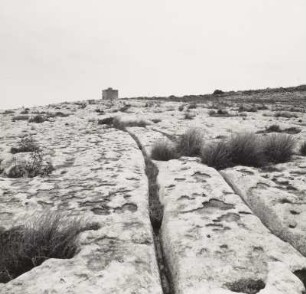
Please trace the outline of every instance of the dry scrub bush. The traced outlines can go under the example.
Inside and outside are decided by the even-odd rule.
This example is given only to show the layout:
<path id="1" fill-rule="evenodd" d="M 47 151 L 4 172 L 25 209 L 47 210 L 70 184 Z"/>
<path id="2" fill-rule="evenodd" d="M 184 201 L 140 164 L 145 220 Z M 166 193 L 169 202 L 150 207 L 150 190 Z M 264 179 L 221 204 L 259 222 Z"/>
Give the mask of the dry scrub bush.
<path id="1" fill-rule="evenodd" d="M 82 230 L 81 221 L 74 219 L 64 219 L 58 214 L 48 213 L 37 218 L 24 226 L 16 227 L 7 231 L 0 231 L 0 283 L 5 283 L 32 269 L 32 268 L 41 264 L 46 260 L 50 258 L 68 259 L 73 257 L 77 250 L 76 240 L 78 235 Z"/>
<path id="2" fill-rule="evenodd" d="M 299 150 L 301 155 L 306 156 L 306 141 L 305 141 L 300 145 L 300 149 Z"/>
<path id="3" fill-rule="evenodd" d="M 274 163 L 281 163 L 286 162 L 290 160 L 295 146 L 295 142 L 293 138 L 289 135 L 281 134 L 273 134 L 265 138 L 263 146 L 264 155 L 265 155 L 267 161 Z"/>
<path id="4" fill-rule="evenodd" d="M 163 141 L 159 141 L 154 144 L 151 151 L 151 158 L 155 160 L 163 161 L 167 161 L 173 159 L 178 158 L 176 147 L 173 143 L 168 140 L 161 140 Z"/>
<path id="5" fill-rule="evenodd" d="M 29 177 L 31 178 L 37 176 L 46 176 L 50 174 L 54 169 L 51 163 L 49 162 L 44 162 L 43 156 L 41 152 L 42 151 L 36 151 L 31 154 L 31 155 L 29 159 L 25 160 L 17 160 L 15 157 L 15 161 L 12 167 L 11 167 L 6 175 L 10 178 Z"/>
<path id="6" fill-rule="evenodd" d="M 29 135 L 22 138 L 21 139 L 19 143 L 19 146 L 11 148 L 11 153 L 16 154 L 14 153 L 25 152 L 31 152 L 38 151 L 39 149 L 39 147 L 37 143 L 32 136 Z"/>
<path id="7" fill-rule="evenodd" d="M 203 134 L 202 130 L 199 128 L 190 128 L 181 136 L 178 142 L 177 147 L 179 154 L 185 156 L 199 156 L 204 143 Z"/>

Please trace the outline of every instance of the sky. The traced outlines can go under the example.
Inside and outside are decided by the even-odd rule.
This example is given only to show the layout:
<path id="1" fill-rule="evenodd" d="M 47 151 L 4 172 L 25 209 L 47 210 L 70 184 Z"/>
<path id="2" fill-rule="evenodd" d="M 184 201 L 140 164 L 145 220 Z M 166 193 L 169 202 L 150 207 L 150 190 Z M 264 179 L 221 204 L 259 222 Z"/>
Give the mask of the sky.
<path id="1" fill-rule="evenodd" d="M 101 99 L 101 89 L 112 87 L 118 89 L 120 97 L 185 95 L 209 93 L 216 89 L 233 90 L 300 85 L 306 83 L 306 0 L 26 0 L 0 0 L 0 109 L 12 108 L 86 99 Z"/>

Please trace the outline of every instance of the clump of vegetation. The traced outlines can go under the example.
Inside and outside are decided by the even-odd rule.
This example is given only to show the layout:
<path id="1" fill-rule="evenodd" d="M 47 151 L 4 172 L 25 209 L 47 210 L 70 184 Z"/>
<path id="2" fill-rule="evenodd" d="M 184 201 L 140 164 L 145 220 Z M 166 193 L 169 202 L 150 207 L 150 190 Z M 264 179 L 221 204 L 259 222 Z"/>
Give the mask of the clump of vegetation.
<path id="1" fill-rule="evenodd" d="M 100 115 L 106 114 L 105 113 L 105 111 L 101 109 L 97 108 L 96 110 L 95 108 L 95 112 L 96 112 Z"/>
<path id="2" fill-rule="evenodd" d="M 0 283 L 6 283 L 37 266 L 41 264 L 46 260 L 50 258 L 67 259 L 72 258 L 77 251 L 77 245 L 76 241 L 79 233 L 83 230 L 80 220 L 63 218 L 58 214 L 53 214 L 49 213 L 40 217 L 24 226 L 15 227 L 7 231 L 0 230 Z"/>
<path id="3" fill-rule="evenodd" d="M 48 120 L 47 117 L 40 114 L 38 114 L 34 116 L 29 118 L 28 122 L 33 123 L 42 123 Z"/>
<path id="4" fill-rule="evenodd" d="M 195 116 L 195 115 L 188 111 L 187 110 L 184 114 L 184 119 L 187 120 L 192 120 Z"/>
<path id="5" fill-rule="evenodd" d="M 293 151 L 295 146 L 295 142 L 293 138 L 289 135 L 281 134 L 273 134 L 265 138 L 263 146 L 264 155 L 269 162 L 276 163 L 281 163 L 286 162 L 290 160 L 293 154 Z"/>
<path id="6" fill-rule="evenodd" d="M 173 159 L 178 158 L 177 148 L 176 148 L 175 144 L 174 144 L 168 140 L 161 140 L 163 141 L 159 141 L 154 144 L 151 151 L 151 158 L 155 160 L 163 161 L 167 161 Z"/>
<path id="7" fill-rule="evenodd" d="M 224 91 L 220 90 L 221 89 L 216 89 L 215 91 L 214 89 L 213 95 L 220 95 L 224 94 Z"/>
<path id="8" fill-rule="evenodd" d="M 199 156 L 203 147 L 204 142 L 203 133 L 200 128 L 191 128 L 186 131 L 180 138 L 177 145 L 177 149 L 180 155 L 187 156 Z"/>
<path id="9" fill-rule="evenodd" d="M 230 151 L 230 155 L 233 165 L 240 165 L 258 167 L 263 166 L 265 162 L 262 148 L 261 143 L 257 136 L 251 133 L 242 133 L 244 134 L 239 134 L 232 137 L 227 143 L 228 147 Z"/>
<path id="10" fill-rule="evenodd" d="M 290 135 L 278 134 L 274 134 L 270 136 L 259 138 L 255 135 L 246 133 L 248 134 L 241 134 L 234 136 L 228 140 L 224 140 L 218 143 L 206 146 L 202 148 L 201 155 L 202 162 L 217 169 L 222 169 L 238 165 L 257 167 L 263 167 L 269 163 L 280 163 L 289 161 L 293 153 L 295 142 Z"/>
<path id="11" fill-rule="evenodd" d="M 183 111 L 184 109 L 184 104 L 181 104 L 178 108 L 179 111 Z"/>
<path id="12" fill-rule="evenodd" d="M 201 151 L 201 157 L 202 163 L 203 163 L 218 170 L 233 166 L 233 164 L 231 158 L 231 153 L 229 149 L 227 144 L 223 141 L 220 141 L 220 142 L 213 144 L 205 146 Z"/>
<path id="13" fill-rule="evenodd" d="M 208 116 L 214 116 L 218 117 L 227 116 L 225 117 L 230 116 L 229 112 L 225 109 L 220 108 L 216 111 L 214 110 L 210 110 L 208 114 L 210 115 Z"/>
<path id="14" fill-rule="evenodd" d="M 278 132 L 278 133 L 282 132 L 282 131 L 279 125 L 274 124 L 266 128 L 265 132 L 267 133 L 272 132 Z"/>
<path id="15" fill-rule="evenodd" d="M 119 117 L 115 117 L 113 120 L 113 126 L 118 129 L 124 130 L 127 127 L 146 127 L 149 123 L 149 122 L 143 119 L 137 119 L 123 120 Z"/>
<path id="16" fill-rule="evenodd" d="M 29 117 L 28 115 L 17 115 L 13 117 L 12 120 L 13 122 L 18 121 L 26 121 L 30 118 Z"/>
<path id="17" fill-rule="evenodd" d="M 197 108 L 197 104 L 195 103 L 190 103 L 187 107 L 188 111 L 190 109 L 196 109 Z"/>
<path id="18" fill-rule="evenodd" d="M 11 153 L 16 154 L 14 153 L 27 152 L 32 152 L 39 151 L 40 148 L 39 147 L 37 143 L 31 135 L 29 135 L 22 138 L 21 139 L 18 147 L 12 147 L 11 149 Z"/>
<path id="19" fill-rule="evenodd" d="M 114 117 L 108 117 L 100 120 L 98 120 L 98 124 L 102 125 L 106 124 L 104 125 L 112 125 L 113 123 Z"/>
<path id="20" fill-rule="evenodd" d="M 29 177 L 31 178 L 37 176 L 46 176 L 50 174 L 54 169 L 54 168 L 50 162 L 44 162 L 43 156 L 41 151 L 39 150 L 35 150 L 37 151 L 32 152 L 29 158 L 25 160 L 17 160 L 15 157 L 15 160 L 13 164 L 8 170 L 6 174 L 6 176 L 10 178 Z"/>
<path id="21" fill-rule="evenodd" d="M 298 115 L 294 113 L 292 113 L 288 111 L 279 111 L 275 113 L 274 116 L 277 117 L 293 118 L 298 118 Z"/>
<path id="22" fill-rule="evenodd" d="M 306 156 L 306 141 L 305 141 L 301 144 L 300 149 L 300 154 L 304 156 Z"/>
<path id="23" fill-rule="evenodd" d="M 257 108 L 255 105 L 240 105 L 238 109 L 239 112 L 257 112 L 258 109 Z"/>
<path id="24" fill-rule="evenodd" d="M 150 120 L 154 123 L 157 123 L 161 122 L 161 119 L 155 118 Z"/>

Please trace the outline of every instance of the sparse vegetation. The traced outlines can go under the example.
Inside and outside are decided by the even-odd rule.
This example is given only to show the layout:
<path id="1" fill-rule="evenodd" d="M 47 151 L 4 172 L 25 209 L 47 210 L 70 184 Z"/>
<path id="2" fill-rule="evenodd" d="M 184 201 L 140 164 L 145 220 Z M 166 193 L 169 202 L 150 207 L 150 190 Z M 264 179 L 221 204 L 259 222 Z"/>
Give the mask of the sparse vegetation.
<path id="1" fill-rule="evenodd" d="M 218 170 L 226 168 L 232 166 L 233 164 L 231 160 L 231 156 L 230 151 L 227 144 L 223 141 L 220 141 L 220 142 L 213 144 L 205 146 L 201 151 L 201 157 L 202 163 L 215 168 Z"/>
<path id="2" fill-rule="evenodd" d="M 15 158 L 15 160 L 13 164 L 8 170 L 5 175 L 10 178 L 29 177 L 31 178 L 37 176 L 46 176 L 50 174 L 54 169 L 51 163 L 49 162 L 45 162 L 43 158 L 43 156 L 40 150 L 31 153 L 30 157 L 27 159 L 22 160 Z"/>
<path id="3" fill-rule="evenodd" d="M 190 109 L 196 109 L 197 108 L 197 104 L 196 103 L 192 103 L 188 105 L 187 107 L 188 111 Z"/>
<path id="4" fill-rule="evenodd" d="M 159 141 L 154 144 L 151 151 L 151 158 L 155 160 L 163 161 L 167 161 L 173 159 L 178 158 L 178 155 L 177 150 L 175 144 L 174 144 L 168 140 L 161 140 L 163 141 Z"/>
<path id="5" fill-rule="evenodd" d="M 38 114 L 34 116 L 29 118 L 28 122 L 33 123 L 42 123 L 48 120 L 47 117 L 40 114 Z"/>
<path id="6" fill-rule="evenodd" d="M 77 251 L 77 246 L 76 242 L 78 234 L 83 230 L 80 220 L 63 218 L 58 214 L 48 213 L 37 218 L 24 226 L 16 227 L 6 231 L 0 231 L 0 283 L 6 283 L 24 273 L 41 264 L 46 260 L 50 258 L 68 259 L 73 257 Z"/>
<path id="7" fill-rule="evenodd" d="M 192 120 L 193 119 L 195 115 L 188 111 L 187 110 L 184 114 L 184 119 L 187 120 Z"/>
<path id="8" fill-rule="evenodd" d="M 180 138 L 178 142 L 177 148 L 180 155 L 187 156 L 199 156 L 201 152 L 201 148 L 202 148 L 204 144 L 203 133 L 201 129 L 199 128 L 191 128 L 186 131 Z"/>
<path id="9" fill-rule="evenodd" d="M 184 110 L 184 106 L 185 105 L 181 104 L 178 109 L 179 111 L 183 111 Z"/>
<path id="10" fill-rule="evenodd" d="M 306 141 L 304 141 L 300 146 L 300 153 L 301 155 L 306 156 Z"/>
<path id="11" fill-rule="evenodd" d="M 25 152 L 31 152 L 38 151 L 39 149 L 39 147 L 37 143 L 32 136 L 29 135 L 22 138 L 21 139 L 19 143 L 19 146 L 11 148 L 11 153 L 16 154 L 14 153 Z"/>
<path id="12" fill-rule="evenodd" d="M 240 105 L 238 109 L 239 112 L 257 112 L 258 109 L 257 108 L 255 105 Z"/>
<path id="13" fill-rule="evenodd" d="M 290 135 L 280 134 L 273 134 L 265 138 L 263 146 L 263 150 L 266 158 L 269 162 L 276 163 L 281 163 L 286 162 L 290 160 L 292 155 L 293 155 L 293 150 L 295 145 L 295 141 L 293 139 Z"/>
<path id="14" fill-rule="evenodd" d="M 213 93 L 213 95 L 220 95 L 224 94 L 224 91 L 220 90 L 221 89 L 216 89 Z"/>
<path id="15" fill-rule="evenodd" d="M 298 118 L 298 115 L 294 113 L 292 113 L 288 111 L 279 111 L 275 113 L 274 116 L 278 118 L 278 117 L 291 118 Z"/>
<path id="16" fill-rule="evenodd" d="M 270 163 L 277 163 L 286 162 L 290 160 L 293 153 L 295 142 L 291 136 L 282 134 L 275 134 L 265 137 L 260 138 L 253 134 L 239 134 L 227 140 L 224 140 L 218 143 L 206 146 L 202 149 L 201 154 L 202 162 L 217 169 L 222 169 L 238 165 L 257 167 L 263 167 Z"/>

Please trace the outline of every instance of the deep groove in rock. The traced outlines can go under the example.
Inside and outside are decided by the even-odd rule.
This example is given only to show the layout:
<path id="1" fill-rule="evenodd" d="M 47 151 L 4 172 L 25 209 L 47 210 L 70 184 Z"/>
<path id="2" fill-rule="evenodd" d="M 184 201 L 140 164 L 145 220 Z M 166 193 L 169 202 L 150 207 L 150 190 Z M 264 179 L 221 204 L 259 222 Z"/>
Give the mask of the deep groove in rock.
<path id="1" fill-rule="evenodd" d="M 159 188 L 157 182 L 158 169 L 149 157 L 137 136 L 125 129 L 134 140 L 137 144 L 143 155 L 145 163 L 145 171 L 148 178 L 149 192 L 149 207 L 150 219 L 154 234 L 153 235 L 155 249 L 159 270 L 163 293 L 166 294 L 173 294 L 175 293 L 171 274 L 166 258 L 164 255 L 163 247 L 160 232 L 163 216 L 163 207 L 159 200 Z"/>
<path id="2" fill-rule="evenodd" d="M 306 292 L 306 269 L 300 269 L 302 270 L 298 270 L 293 273 L 300 279 L 304 286 Z M 305 291 L 304 293 L 306 293 Z"/>
<path id="3" fill-rule="evenodd" d="M 303 253 L 291 243 L 286 240 L 279 234 L 273 232 L 272 230 L 261 217 L 256 214 L 250 206 L 244 199 L 241 192 L 237 186 L 230 182 L 224 174 L 219 172 L 219 173 L 227 184 L 229 185 L 234 192 L 234 193 L 238 195 L 241 199 L 252 212 L 254 215 L 258 217 L 258 218 L 261 222 L 271 233 L 273 235 L 278 238 L 284 242 L 285 242 L 292 246 L 296 250 L 303 255 Z"/>

